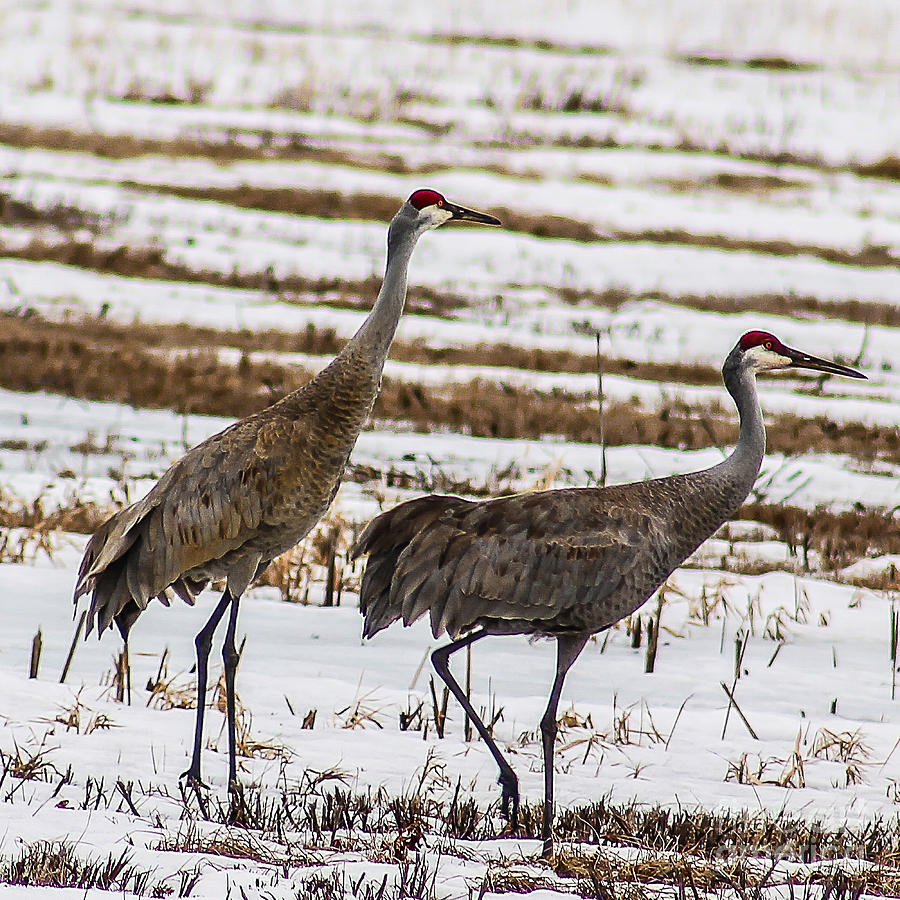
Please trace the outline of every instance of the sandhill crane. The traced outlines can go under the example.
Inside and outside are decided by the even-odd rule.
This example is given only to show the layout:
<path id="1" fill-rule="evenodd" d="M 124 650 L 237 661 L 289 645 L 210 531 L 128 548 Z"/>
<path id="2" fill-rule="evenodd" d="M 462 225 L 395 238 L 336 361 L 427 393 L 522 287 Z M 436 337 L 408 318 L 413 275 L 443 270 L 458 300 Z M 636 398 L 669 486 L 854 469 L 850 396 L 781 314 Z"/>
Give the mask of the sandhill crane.
<path id="1" fill-rule="evenodd" d="M 368 555 L 360 593 L 364 637 L 370 638 L 400 618 L 407 627 L 428 613 L 435 638 L 446 632 L 452 642 L 433 651 L 432 665 L 465 710 L 499 767 L 503 813 L 515 828 L 520 797 L 516 775 L 449 670 L 449 656 L 488 635 L 526 634 L 557 639 L 556 673 L 547 706 L 540 723 L 544 765 L 543 856 L 552 856 L 553 764 L 557 707 L 565 676 L 591 635 L 606 629 L 641 606 L 676 567 L 740 507 L 755 482 L 765 450 L 765 430 L 756 390 L 757 372 L 794 368 L 865 378 L 852 369 L 789 348 L 768 332 L 752 331 L 744 334 L 726 358 L 721 374 L 740 415 L 740 439 L 728 459 L 707 470 L 618 486 L 551 490 L 477 502 L 449 496 L 429 495 L 400 505 L 373 519 L 357 540 L 353 555 Z"/>
<path id="2" fill-rule="evenodd" d="M 406 299 L 408 263 L 416 243 L 425 232 L 453 220 L 499 225 L 497 218 L 452 204 L 435 190 L 415 190 L 391 222 L 387 237 L 387 262 L 382 286 L 369 316 L 336 358 L 306 385 L 200 443 L 168 469 L 145 498 L 116 513 L 101 526 L 89 541 L 79 571 L 73 598 L 92 593 L 88 619 L 88 634 L 96 621 L 99 635 L 115 621 L 125 641 L 133 624 L 154 596 L 167 605 L 173 592 L 192 605 L 196 594 L 214 579 L 226 579 L 226 591 L 196 638 L 198 697 L 192 760 L 184 776 L 198 789 L 201 784 L 201 749 L 209 654 L 214 631 L 228 609 L 230 613 L 223 649 L 229 741 L 229 788 L 236 786 L 234 677 L 236 666 L 235 632 L 240 596 L 276 556 L 291 548 L 306 535 L 330 505 L 352 449 L 379 392 L 384 363 Z"/>

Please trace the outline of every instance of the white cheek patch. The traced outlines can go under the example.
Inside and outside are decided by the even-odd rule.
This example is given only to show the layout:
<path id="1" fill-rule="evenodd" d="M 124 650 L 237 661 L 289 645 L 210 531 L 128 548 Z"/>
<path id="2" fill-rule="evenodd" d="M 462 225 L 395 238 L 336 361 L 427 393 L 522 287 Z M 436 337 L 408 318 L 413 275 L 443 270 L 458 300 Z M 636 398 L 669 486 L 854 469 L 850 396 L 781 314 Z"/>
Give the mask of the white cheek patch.
<path id="1" fill-rule="evenodd" d="M 762 345 L 752 348 L 750 352 L 757 368 L 761 370 L 774 370 L 786 368 L 792 366 L 792 360 L 788 357 L 774 351 L 765 349 Z"/>
<path id="2" fill-rule="evenodd" d="M 431 211 L 432 227 L 437 227 L 452 219 L 452 213 L 445 208 L 434 206 Z"/>

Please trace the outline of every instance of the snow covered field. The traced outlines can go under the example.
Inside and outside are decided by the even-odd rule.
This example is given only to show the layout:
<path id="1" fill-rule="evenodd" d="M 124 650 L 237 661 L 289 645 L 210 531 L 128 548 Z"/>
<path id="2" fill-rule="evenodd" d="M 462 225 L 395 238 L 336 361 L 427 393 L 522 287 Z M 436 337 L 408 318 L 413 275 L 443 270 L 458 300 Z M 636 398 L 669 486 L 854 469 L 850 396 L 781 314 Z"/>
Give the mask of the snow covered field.
<path id="1" fill-rule="evenodd" d="M 663 0 L 509 4 L 206 2 L 53 1 L 0 8 L 0 354 L 0 609 L 0 898 L 130 895 L 252 898 L 595 896 L 779 897 L 900 896 L 900 727 L 890 626 L 898 590 L 900 503 L 900 10 L 891 0 L 727 3 Z M 70 598 L 85 536 L 43 524 L 88 503 L 104 510 L 141 496 L 175 458 L 231 419 L 80 396 L 48 361 L 23 391 L 15 357 L 66 327 L 75 353 L 104 348 L 99 337 L 77 342 L 78 328 L 208 328 L 213 344 L 151 348 L 160 361 L 205 354 L 224 370 L 267 361 L 318 370 L 331 354 L 236 348 L 226 336 L 327 332 L 344 341 L 362 322 L 383 269 L 385 212 L 422 185 L 505 219 L 508 230 L 443 229 L 422 239 L 410 267 L 410 290 L 425 298 L 402 318 L 396 342 L 431 351 L 483 348 L 486 363 L 389 361 L 385 377 L 424 395 L 479 381 L 521 398 L 562 396 L 594 419 L 595 373 L 510 366 L 502 347 L 593 357 L 597 341 L 608 359 L 647 365 L 643 375 L 606 374 L 604 396 L 649 417 L 733 415 L 725 389 L 705 378 L 745 329 L 767 327 L 793 346 L 857 365 L 868 382 L 767 380 L 759 390 L 767 416 L 808 418 L 856 439 L 845 453 L 771 442 L 753 500 L 769 521 L 731 523 L 673 576 L 663 593 L 660 648 L 652 674 L 623 624 L 589 644 L 565 683 L 556 766 L 563 862 L 552 869 L 536 862 L 537 840 L 501 834 L 495 764 L 452 703 L 440 738 L 426 652 L 434 643 L 424 623 L 361 642 L 356 597 L 360 568 L 347 563 L 345 541 L 377 511 L 447 482 L 493 491 L 590 483 L 599 469 L 599 447 L 569 440 L 549 421 L 539 435 L 502 439 L 384 416 L 362 435 L 330 516 L 285 569 L 300 578 L 289 592 L 277 579 L 249 591 L 238 629 L 247 638 L 237 683 L 246 726 L 242 778 L 257 807 L 249 829 L 222 825 L 226 767 L 220 710 L 207 716 L 209 816 L 178 788 L 193 738 L 193 639 L 218 595 L 209 590 L 194 608 L 153 604 L 131 635 L 132 704 L 115 701 L 116 636 L 80 644 L 65 684 L 57 683 L 74 629 Z M 543 793 L 537 726 L 553 676 L 553 645 L 496 637 L 472 651 L 472 693 L 520 777 L 523 801 L 536 803 Z M 608 447 L 609 482 L 618 483 L 709 466 L 727 449 L 708 439 L 696 449 L 649 443 Z M 84 861 L 127 860 L 114 874 L 23 886 L 25 865 L 56 854 Z M 372 801 L 374 826 L 321 825 L 335 789 Z M 325 608 L 322 534 L 340 535 L 341 604 Z M 708 812 L 732 824 L 704 851 L 670 823 Z M 789 531 L 776 516 L 782 504 L 813 520 L 835 522 L 835 537 Z M 672 817 L 656 838 L 630 832 L 625 810 Z M 817 850 L 777 837 L 775 822 L 819 835 Z M 39 678 L 27 678 L 32 638 L 44 637 Z M 739 815 L 770 830 L 760 842 L 733 826 Z M 459 799 L 476 802 L 471 834 L 460 829 Z M 670 374 L 677 363 L 700 372 L 689 384 Z M 588 805 L 604 799 L 615 812 L 605 819 Z M 869 544 L 840 542 L 873 529 Z"/>

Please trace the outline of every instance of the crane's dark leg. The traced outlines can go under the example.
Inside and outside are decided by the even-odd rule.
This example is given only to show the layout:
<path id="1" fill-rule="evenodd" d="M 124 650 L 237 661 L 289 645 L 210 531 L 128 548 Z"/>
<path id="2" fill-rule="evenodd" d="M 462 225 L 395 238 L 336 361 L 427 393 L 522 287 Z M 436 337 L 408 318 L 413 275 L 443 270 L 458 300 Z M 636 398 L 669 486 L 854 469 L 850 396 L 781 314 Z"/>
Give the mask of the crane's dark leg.
<path id="1" fill-rule="evenodd" d="M 129 643 L 127 635 L 123 640 L 123 645 L 124 661 L 123 672 L 125 680 L 125 687 L 127 700 L 127 704 L 130 706 L 132 702 L 131 687 L 131 671 L 130 664 Z"/>
<path id="2" fill-rule="evenodd" d="M 453 694 L 469 717 L 494 758 L 500 770 L 499 782 L 502 787 L 501 813 L 509 822 L 511 828 L 516 829 L 518 822 L 519 793 L 517 776 L 500 751 L 481 719 L 471 705 L 464 692 L 449 670 L 449 656 L 456 651 L 473 643 L 488 633 L 484 631 L 477 631 L 434 651 L 431 658 L 434 668 Z"/>
<path id="3" fill-rule="evenodd" d="M 237 786 L 236 763 L 236 718 L 235 677 L 239 656 L 235 643 L 235 636 L 240 597 L 234 597 L 232 601 L 228 625 L 222 651 L 226 686 L 226 697 L 229 759 L 229 791 L 233 790 Z"/>
<path id="4" fill-rule="evenodd" d="M 210 653 L 213 635 L 226 610 L 233 600 L 227 588 L 203 629 L 196 635 L 195 642 L 197 657 L 197 710 L 192 760 L 189 769 L 180 776 L 196 788 L 203 786 L 201 775 L 201 761 L 202 739 L 206 697 L 208 669 L 208 658 Z"/>
<path id="5" fill-rule="evenodd" d="M 557 730 L 557 708 L 566 674 L 585 645 L 588 636 L 580 635 L 557 636 L 557 660 L 556 673 L 547 707 L 540 723 L 542 737 L 545 793 L 542 826 L 542 857 L 549 858 L 552 854 L 552 826 L 554 815 L 554 753 Z"/>

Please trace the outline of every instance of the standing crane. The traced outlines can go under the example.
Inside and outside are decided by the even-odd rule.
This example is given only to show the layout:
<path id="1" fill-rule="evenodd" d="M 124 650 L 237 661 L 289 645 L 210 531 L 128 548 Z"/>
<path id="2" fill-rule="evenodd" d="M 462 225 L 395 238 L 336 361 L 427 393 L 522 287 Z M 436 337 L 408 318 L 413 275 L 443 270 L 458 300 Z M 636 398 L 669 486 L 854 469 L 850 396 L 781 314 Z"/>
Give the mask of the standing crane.
<path id="1" fill-rule="evenodd" d="M 730 456 L 718 465 L 702 471 L 617 486 L 552 490 L 477 502 L 450 496 L 429 495 L 400 505 L 372 520 L 353 547 L 353 556 L 368 555 L 360 593 L 364 637 L 370 638 L 400 618 L 407 627 L 428 613 L 435 638 L 446 632 L 452 641 L 431 653 L 434 668 L 464 709 L 499 766 L 503 814 L 515 829 L 519 802 L 518 778 L 450 671 L 449 656 L 489 635 L 530 635 L 556 638 L 556 672 L 548 703 L 540 724 L 544 765 L 543 856 L 552 856 L 554 749 L 557 727 L 557 708 L 565 677 L 591 635 L 603 631 L 640 607 L 660 585 L 704 540 L 739 509 L 755 482 L 765 450 L 765 429 L 756 389 L 758 372 L 797 368 L 864 379 L 856 370 L 791 349 L 766 331 L 744 333 L 725 360 L 721 374 L 741 416 L 739 441 Z"/>
<path id="2" fill-rule="evenodd" d="M 99 637 L 115 621 L 126 643 L 131 627 L 154 596 L 168 606 L 173 592 L 189 604 L 210 581 L 225 578 L 227 587 L 204 627 L 196 636 L 198 696 L 192 761 L 184 776 L 198 790 L 201 782 L 201 750 L 209 654 L 214 632 L 226 611 L 230 611 L 223 649 L 228 728 L 229 788 L 236 786 L 235 700 L 234 687 L 238 655 L 234 643 L 240 597 L 276 556 L 290 549 L 309 532 L 333 500 L 350 453 L 379 393 L 384 363 L 405 303 L 409 260 L 417 241 L 427 231 L 452 220 L 499 225 L 497 218 L 452 204 L 436 191 L 421 188 L 411 195 L 390 223 L 387 239 L 387 260 L 383 283 L 369 316 L 335 359 L 306 385 L 200 443 L 170 467 L 144 498 L 110 517 L 89 540 L 78 574 L 73 599 L 91 593 L 87 634 L 96 623 Z"/>

